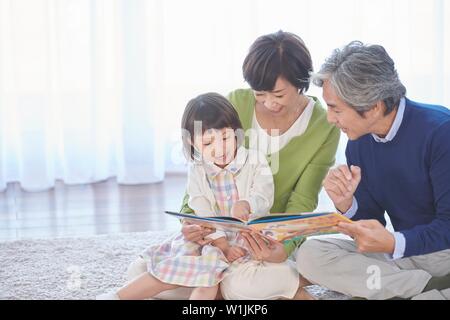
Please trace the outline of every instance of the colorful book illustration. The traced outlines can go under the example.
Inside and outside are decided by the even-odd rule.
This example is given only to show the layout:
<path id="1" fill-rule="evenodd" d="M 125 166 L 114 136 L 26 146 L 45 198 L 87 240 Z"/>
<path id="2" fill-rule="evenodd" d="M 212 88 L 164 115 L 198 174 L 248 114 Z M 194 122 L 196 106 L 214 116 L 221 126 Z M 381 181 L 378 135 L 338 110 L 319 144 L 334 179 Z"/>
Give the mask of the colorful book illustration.
<path id="1" fill-rule="evenodd" d="M 165 213 L 184 220 L 191 223 L 223 231 L 251 231 L 258 232 L 268 238 L 278 241 L 283 241 L 298 236 L 306 236 L 337 233 L 333 228 L 340 222 L 352 223 L 352 221 L 341 214 L 334 212 L 306 213 L 294 214 L 272 214 L 247 221 L 244 221 L 233 217 L 225 216 L 220 216 L 200 217 L 196 215 L 165 211 Z"/>

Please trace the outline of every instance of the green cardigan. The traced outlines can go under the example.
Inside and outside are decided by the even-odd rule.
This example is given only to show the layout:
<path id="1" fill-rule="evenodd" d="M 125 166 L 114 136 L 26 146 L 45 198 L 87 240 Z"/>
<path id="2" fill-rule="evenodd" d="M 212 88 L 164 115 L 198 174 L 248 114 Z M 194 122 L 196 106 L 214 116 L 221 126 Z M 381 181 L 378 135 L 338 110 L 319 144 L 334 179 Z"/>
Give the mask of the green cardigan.
<path id="1" fill-rule="evenodd" d="M 310 212 L 316 209 L 318 202 L 318 195 L 320 191 L 322 182 L 329 169 L 334 163 L 340 135 L 339 129 L 327 122 L 326 112 L 316 98 L 312 97 L 315 101 L 314 110 L 306 130 L 302 135 L 295 137 L 277 153 L 271 154 L 267 158 L 270 165 L 275 156 L 279 158 L 278 172 L 273 175 L 275 188 L 274 203 L 270 213 L 291 213 Z M 256 103 L 254 95 L 251 89 L 239 89 L 230 93 L 228 98 L 237 111 L 243 127 L 245 131 L 252 128 L 252 121 Z M 287 254 L 290 255 L 305 238 L 299 237 L 284 243 Z M 183 202 L 182 212 L 193 213 L 187 205 L 187 196 Z M 249 145 L 248 136 L 246 136 L 245 145 Z"/>

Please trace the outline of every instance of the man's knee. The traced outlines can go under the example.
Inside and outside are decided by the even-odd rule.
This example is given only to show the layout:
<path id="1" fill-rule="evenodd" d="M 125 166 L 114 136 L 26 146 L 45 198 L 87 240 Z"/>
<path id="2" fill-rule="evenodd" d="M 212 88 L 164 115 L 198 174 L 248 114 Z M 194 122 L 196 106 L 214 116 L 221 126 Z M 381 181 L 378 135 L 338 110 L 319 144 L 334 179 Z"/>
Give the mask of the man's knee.
<path id="1" fill-rule="evenodd" d="M 332 248 L 332 244 L 319 240 L 315 239 L 311 239 L 303 243 L 298 249 L 295 255 L 297 270 L 302 276 L 311 281 L 314 281 L 315 275 L 320 271 L 322 266 L 326 264 L 329 259 L 329 253 Z"/>

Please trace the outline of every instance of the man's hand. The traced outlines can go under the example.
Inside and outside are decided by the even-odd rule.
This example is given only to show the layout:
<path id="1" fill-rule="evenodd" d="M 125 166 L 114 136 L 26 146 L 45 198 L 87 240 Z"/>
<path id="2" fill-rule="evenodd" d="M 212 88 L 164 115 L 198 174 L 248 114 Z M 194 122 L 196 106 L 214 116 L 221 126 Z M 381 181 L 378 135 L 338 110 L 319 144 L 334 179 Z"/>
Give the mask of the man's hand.
<path id="1" fill-rule="evenodd" d="M 244 201 L 238 201 L 235 203 L 234 204 L 231 210 L 231 216 L 242 220 L 247 221 L 249 217 L 250 211 L 250 206 L 248 202 L 243 200 Z"/>
<path id="2" fill-rule="evenodd" d="M 355 240 L 359 253 L 384 253 L 393 254 L 395 247 L 395 239 L 392 233 L 387 230 L 378 220 L 361 220 L 351 223 L 346 223 L 340 222 L 336 228 L 336 230 L 352 237 Z"/>
<path id="3" fill-rule="evenodd" d="M 358 166 L 353 166 L 349 169 L 347 165 L 342 165 L 337 167 L 330 170 L 327 175 L 323 182 L 323 186 L 328 195 L 333 202 L 336 208 L 343 213 L 347 212 L 351 207 L 354 193 L 361 179 L 361 170 Z"/>

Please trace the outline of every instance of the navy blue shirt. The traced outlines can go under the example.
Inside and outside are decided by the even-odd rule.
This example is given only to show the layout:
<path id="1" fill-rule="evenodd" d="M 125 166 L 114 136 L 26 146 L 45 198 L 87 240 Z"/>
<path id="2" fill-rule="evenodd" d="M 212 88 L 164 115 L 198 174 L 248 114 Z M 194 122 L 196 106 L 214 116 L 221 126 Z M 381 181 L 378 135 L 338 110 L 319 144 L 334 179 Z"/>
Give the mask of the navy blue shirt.
<path id="1" fill-rule="evenodd" d="M 402 233 L 405 239 L 405 251 L 403 257 L 426 254 L 450 248 L 450 110 L 441 106 L 421 104 L 407 99 L 402 121 L 394 139 L 385 143 L 377 143 L 370 134 L 348 142 L 346 152 L 348 165 L 355 165 L 361 167 L 362 177 L 355 194 L 358 208 L 352 220 L 369 219 L 376 219 L 385 225 L 384 212 L 388 213 L 395 231 Z"/>

